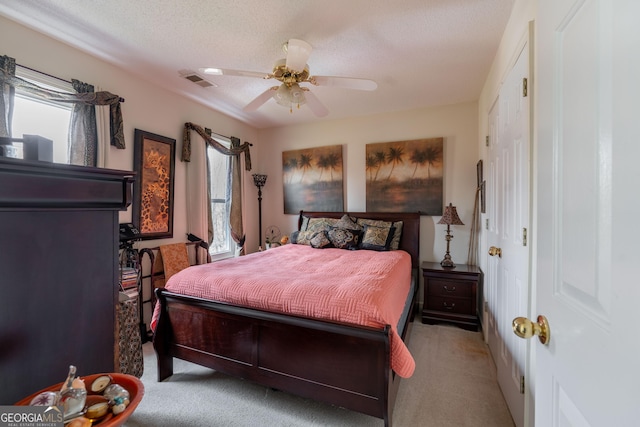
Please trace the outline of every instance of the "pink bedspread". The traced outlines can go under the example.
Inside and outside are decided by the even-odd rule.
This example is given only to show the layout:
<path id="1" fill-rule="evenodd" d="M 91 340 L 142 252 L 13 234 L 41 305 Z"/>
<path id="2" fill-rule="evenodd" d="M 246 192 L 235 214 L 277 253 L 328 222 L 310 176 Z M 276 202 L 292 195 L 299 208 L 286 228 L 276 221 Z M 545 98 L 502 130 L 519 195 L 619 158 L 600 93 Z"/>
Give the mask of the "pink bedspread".
<path id="1" fill-rule="evenodd" d="M 223 261 L 191 267 L 173 275 L 166 285 L 166 289 L 177 293 L 269 311 L 380 328 L 388 324 L 392 327 L 391 340 L 391 368 L 402 377 L 411 377 L 415 368 L 415 361 L 397 332 L 397 326 L 410 288 L 411 274 L 411 260 L 409 254 L 403 251 L 380 252 L 365 250 L 351 251 L 340 249 L 317 249 L 304 245 L 289 244 L 265 251 Z M 156 305 L 150 328 L 155 330 L 159 309 Z"/>

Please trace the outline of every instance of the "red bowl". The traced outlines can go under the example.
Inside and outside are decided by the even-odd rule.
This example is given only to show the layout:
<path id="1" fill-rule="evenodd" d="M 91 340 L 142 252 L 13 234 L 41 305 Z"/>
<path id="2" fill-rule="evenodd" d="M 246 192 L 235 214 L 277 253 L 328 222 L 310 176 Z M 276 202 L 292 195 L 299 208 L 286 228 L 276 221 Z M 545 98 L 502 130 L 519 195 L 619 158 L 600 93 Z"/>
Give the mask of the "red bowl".
<path id="1" fill-rule="evenodd" d="M 130 393 L 130 403 L 122 413 L 111 417 L 107 417 L 92 424 L 102 427 L 119 427 L 125 422 L 134 411 L 142 399 L 144 394 L 144 386 L 140 380 L 136 377 L 131 375 L 115 373 L 103 374 L 105 373 L 85 376 L 81 376 L 87 387 L 98 377 L 102 375 L 109 375 L 112 379 L 112 384 L 118 384 L 125 388 Z M 28 406 L 32 399 L 39 394 L 48 391 L 59 391 L 63 384 L 62 382 L 41 390 L 17 402 L 16 405 L 24 406 Z"/>

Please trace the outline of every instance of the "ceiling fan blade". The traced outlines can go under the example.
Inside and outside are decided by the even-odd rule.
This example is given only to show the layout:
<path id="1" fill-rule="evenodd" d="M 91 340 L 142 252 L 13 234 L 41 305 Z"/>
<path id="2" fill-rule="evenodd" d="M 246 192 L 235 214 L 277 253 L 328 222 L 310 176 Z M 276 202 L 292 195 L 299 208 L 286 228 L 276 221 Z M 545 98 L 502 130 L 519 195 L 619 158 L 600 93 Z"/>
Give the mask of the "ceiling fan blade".
<path id="1" fill-rule="evenodd" d="M 278 89 L 278 86 L 273 86 L 265 91 L 248 104 L 243 108 L 244 111 L 249 112 L 256 111 L 260 107 L 272 97 L 274 92 Z"/>
<path id="2" fill-rule="evenodd" d="M 312 49 L 311 45 L 301 40 L 295 39 L 290 39 L 287 44 L 286 67 L 290 70 L 296 72 L 300 72 L 304 71 Z"/>
<path id="3" fill-rule="evenodd" d="M 361 90 L 372 91 L 377 89 L 377 84 L 375 81 L 366 79 L 342 77 L 324 76 L 312 76 L 307 80 L 311 83 L 318 86 L 329 86 L 352 89 Z"/>
<path id="4" fill-rule="evenodd" d="M 235 76 L 250 77 L 265 78 L 270 78 L 270 73 L 247 71 L 242 70 L 224 69 L 212 67 L 207 67 L 198 69 L 203 73 L 209 75 L 216 75 Z"/>
<path id="5" fill-rule="evenodd" d="M 320 117 L 324 117 L 328 114 L 328 110 L 312 92 L 307 89 L 304 93 L 307 105 L 316 116 Z"/>

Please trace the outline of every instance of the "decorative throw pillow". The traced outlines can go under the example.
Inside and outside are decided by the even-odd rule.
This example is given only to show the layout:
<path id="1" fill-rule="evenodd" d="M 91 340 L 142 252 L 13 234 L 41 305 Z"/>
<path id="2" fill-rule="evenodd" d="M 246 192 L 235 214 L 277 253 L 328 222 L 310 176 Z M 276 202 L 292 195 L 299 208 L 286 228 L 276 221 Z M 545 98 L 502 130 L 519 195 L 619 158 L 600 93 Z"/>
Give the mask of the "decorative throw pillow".
<path id="1" fill-rule="evenodd" d="M 403 222 L 401 221 L 393 222 L 381 220 L 377 220 L 364 218 L 358 218 L 357 223 L 362 226 L 369 225 L 384 228 L 388 228 L 395 227 L 395 229 L 391 244 L 388 250 L 398 250 L 402 232 Z"/>
<path id="2" fill-rule="evenodd" d="M 329 230 L 327 234 L 329 239 L 335 248 L 344 249 L 354 250 L 358 249 L 359 244 L 360 240 L 361 231 L 334 227 Z"/>
<path id="3" fill-rule="evenodd" d="M 388 221 L 371 219 L 363 218 L 359 218 L 356 220 L 358 224 L 364 227 L 366 225 L 370 225 L 383 228 L 390 228 L 393 224 L 392 222 Z"/>
<path id="4" fill-rule="evenodd" d="M 316 233 L 316 231 L 297 231 L 293 233 L 292 234 L 292 242 L 298 244 L 306 245 L 310 245 L 311 244 L 311 240 Z"/>
<path id="5" fill-rule="evenodd" d="M 327 231 L 323 230 L 324 231 L 317 232 L 310 240 L 310 245 L 314 248 L 319 248 L 319 249 L 331 247 L 332 243 L 328 237 Z"/>
<path id="6" fill-rule="evenodd" d="M 307 229 L 309 220 L 310 218 L 306 216 L 303 215 L 302 217 L 302 221 L 300 225 L 300 230 L 304 231 L 305 230 Z"/>
<path id="7" fill-rule="evenodd" d="M 390 249 L 390 245 L 395 229 L 394 227 L 380 227 L 372 225 L 365 225 L 364 228 L 361 246 L 362 249 L 366 249 L 380 251 L 387 251 Z"/>
<path id="8" fill-rule="evenodd" d="M 396 221 L 398 222 L 393 222 L 392 226 L 396 228 L 395 229 L 392 240 L 390 246 L 390 250 L 398 250 L 402 233 L 403 226 L 403 222 L 401 221 Z"/>
<path id="9" fill-rule="evenodd" d="M 327 230 L 335 224 L 339 220 L 336 218 L 310 218 L 308 222 L 307 227 L 304 231 L 313 231 L 317 232 L 318 231 Z"/>
<path id="10" fill-rule="evenodd" d="M 350 217 L 346 214 L 345 214 L 332 226 L 336 228 L 337 228 L 353 230 L 362 230 L 362 226 L 358 224 Z"/>

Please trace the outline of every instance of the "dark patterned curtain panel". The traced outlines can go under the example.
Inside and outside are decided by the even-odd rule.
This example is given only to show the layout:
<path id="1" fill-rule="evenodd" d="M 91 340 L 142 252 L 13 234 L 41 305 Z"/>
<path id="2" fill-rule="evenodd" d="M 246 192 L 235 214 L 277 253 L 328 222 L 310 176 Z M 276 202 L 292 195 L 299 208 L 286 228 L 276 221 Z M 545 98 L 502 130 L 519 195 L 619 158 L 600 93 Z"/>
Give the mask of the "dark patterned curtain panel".
<path id="1" fill-rule="evenodd" d="M 231 237 L 240 247 L 244 247 L 245 237 L 242 219 L 242 199 L 241 195 L 242 183 L 242 175 L 240 162 L 240 158 L 237 154 L 231 157 L 231 167 L 230 171 L 231 177 L 231 200 L 229 221 L 231 230 Z M 238 149 L 240 146 L 240 139 L 235 137 L 231 137 L 231 149 Z"/>
<path id="2" fill-rule="evenodd" d="M 105 91 L 95 92 L 86 92 L 73 94 L 49 90 L 15 76 L 15 60 L 14 63 L 14 71 L 12 75 L 5 67 L 0 67 L 0 85 L 3 89 L 3 98 L 7 87 L 14 90 L 18 88 L 40 99 L 74 104 L 78 104 L 86 106 L 108 105 L 110 109 L 110 144 L 120 149 L 124 149 L 125 145 L 122 116 L 120 103 L 125 101 L 117 95 Z M 3 103 L 0 108 L 4 109 L 0 112 L 5 121 L 7 120 L 7 106 L 10 103 Z M 85 144 L 87 133 L 82 136 L 82 142 L 74 141 L 72 145 Z M 95 128 L 95 112 L 94 114 L 94 124 L 87 129 Z M 79 82 L 79 88 L 83 88 L 83 84 Z M 14 92 L 7 96 L 11 98 Z M 88 88 L 84 86 L 84 91 Z"/>
<path id="3" fill-rule="evenodd" d="M 5 137 L 11 137 L 11 128 L 13 108 L 15 88 L 2 80 L 0 80 L 0 89 L 2 93 L 0 95 L 0 136 Z M 0 65 L 1 75 L 6 76 L 15 76 L 15 59 L 7 56 L 0 56 Z"/>
<path id="4" fill-rule="evenodd" d="M 203 148 L 204 152 L 204 158 L 208 160 L 205 161 L 206 167 L 206 172 L 207 190 L 206 194 L 207 218 L 207 242 L 210 246 L 213 242 L 215 229 L 214 228 L 212 215 L 213 215 L 212 209 L 211 192 L 211 168 L 210 163 L 207 158 L 208 157 L 206 144 Z M 208 137 L 211 137 L 211 129 L 204 129 Z"/>

